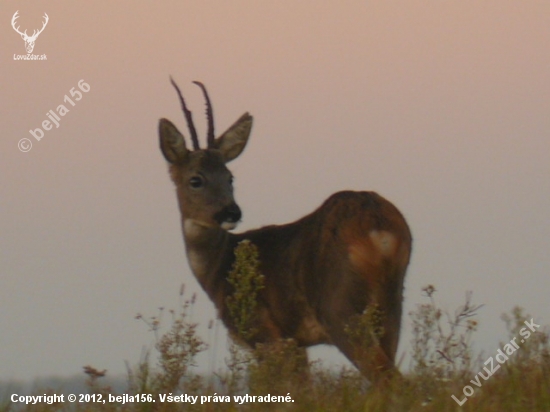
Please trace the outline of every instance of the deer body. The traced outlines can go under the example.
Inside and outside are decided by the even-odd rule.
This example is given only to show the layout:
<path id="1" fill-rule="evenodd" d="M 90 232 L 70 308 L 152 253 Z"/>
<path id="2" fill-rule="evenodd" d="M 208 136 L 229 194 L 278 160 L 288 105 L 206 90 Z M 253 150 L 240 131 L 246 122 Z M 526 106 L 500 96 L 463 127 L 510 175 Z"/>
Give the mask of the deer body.
<path id="1" fill-rule="evenodd" d="M 187 150 L 183 136 L 169 120 L 161 119 L 159 129 L 162 151 L 169 164 L 171 178 L 175 183 L 182 220 L 182 227 L 187 254 L 192 271 L 203 288 L 217 307 L 220 318 L 233 334 L 236 330 L 226 306 L 226 298 L 233 292 L 227 278 L 235 259 L 234 251 L 239 242 L 246 239 L 252 242 L 259 251 L 260 271 L 264 276 L 266 287 L 259 292 L 256 333 L 245 341 L 250 345 L 273 342 L 281 338 L 293 338 L 302 348 L 324 343 L 335 345 L 365 376 L 376 379 L 383 371 L 393 370 L 401 323 L 403 281 L 410 256 L 412 239 L 407 223 L 395 206 L 374 192 L 338 192 L 327 199 L 317 210 L 293 223 L 269 226 L 239 234 L 230 233 L 242 216 L 234 199 L 230 173 L 225 164 L 239 155 L 246 144 L 252 126 L 252 117 L 246 114 L 217 139 L 213 138 L 210 101 L 207 97 L 209 120 L 212 129 L 209 133 L 208 149 L 199 149 L 193 125 L 189 124 L 195 150 Z M 359 347 L 345 331 L 354 316 L 361 315 L 369 305 L 375 305 L 383 315 L 382 322 L 384 333 L 378 342 L 368 347 Z M 182 105 L 189 123 L 191 116 L 180 93 Z"/>

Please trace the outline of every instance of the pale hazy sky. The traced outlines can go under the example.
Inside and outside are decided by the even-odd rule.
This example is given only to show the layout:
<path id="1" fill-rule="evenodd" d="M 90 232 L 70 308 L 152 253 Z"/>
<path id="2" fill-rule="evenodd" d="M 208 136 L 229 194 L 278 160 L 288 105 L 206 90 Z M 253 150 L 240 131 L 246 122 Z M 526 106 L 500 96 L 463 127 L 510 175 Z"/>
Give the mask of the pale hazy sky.
<path id="1" fill-rule="evenodd" d="M 473 290 L 475 303 L 484 303 L 476 343 L 490 355 L 507 336 L 500 314 L 520 304 L 541 323 L 550 325 L 550 310 L 546 302 L 550 289 L 550 184 L 550 2 L 541 0 L 427 1 L 187 1 L 141 2 L 124 0 L 87 2 L 0 2 L 0 117 L 4 131 L 0 143 L 0 380 L 78 374 L 86 363 L 114 374 L 124 372 L 124 360 L 137 364 L 142 348 L 153 344 L 153 336 L 134 314 L 155 315 L 158 306 L 177 307 L 180 283 L 199 294 L 192 318 L 204 325 L 215 316 L 212 306 L 192 277 L 185 257 L 175 194 L 157 143 L 157 119 L 166 116 L 185 130 L 177 96 L 167 80 L 172 74 L 185 94 L 201 133 L 204 129 L 202 94 L 190 81 L 203 80 L 211 93 L 218 132 L 226 128 L 246 110 L 254 115 L 255 123 L 246 153 L 230 165 L 236 179 L 236 199 L 245 213 L 239 231 L 273 223 L 286 223 L 309 213 L 333 192 L 344 189 L 375 190 L 396 203 L 408 220 L 414 235 L 413 255 L 405 289 L 406 313 L 423 301 L 419 288 L 430 283 L 439 288 L 438 300 L 451 310 L 461 303 L 467 290 Z M 30 135 L 65 98 L 82 78 L 91 88 L 39 142 Z M 34 54 L 47 56 L 47 61 L 14 61 L 14 55 L 26 54 L 23 41 L 10 25 L 12 15 L 19 9 L 19 26 L 30 34 L 41 26 L 46 12 L 50 22 L 36 40 Z M 200 358 L 203 370 L 223 365 L 223 342 L 217 344 L 218 354 Z M 408 351 L 411 321 L 405 313 L 400 353 Z M 28 137 L 34 146 L 27 154 L 18 150 L 18 141 Z M 318 356 L 339 361 L 336 351 L 315 351 Z"/>

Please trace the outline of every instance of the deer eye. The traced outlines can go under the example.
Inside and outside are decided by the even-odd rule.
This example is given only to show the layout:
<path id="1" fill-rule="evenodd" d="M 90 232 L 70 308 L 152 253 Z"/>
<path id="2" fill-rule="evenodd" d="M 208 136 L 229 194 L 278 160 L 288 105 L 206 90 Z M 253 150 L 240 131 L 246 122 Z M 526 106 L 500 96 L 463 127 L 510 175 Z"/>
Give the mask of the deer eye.
<path id="1" fill-rule="evenodd" d="M 232 176 L 230 176 L 229 179 L 229 184 L 232 185 L 234 181 L 234 177 Z"/>
<path id="2" fill-rule="evenodd" d="M 204 179 L 200 176 L 194 176 L 189 179 L 189 183 L 191 187 L 197 189 L 197 188 L 201 188 L 204 184 Z"/>

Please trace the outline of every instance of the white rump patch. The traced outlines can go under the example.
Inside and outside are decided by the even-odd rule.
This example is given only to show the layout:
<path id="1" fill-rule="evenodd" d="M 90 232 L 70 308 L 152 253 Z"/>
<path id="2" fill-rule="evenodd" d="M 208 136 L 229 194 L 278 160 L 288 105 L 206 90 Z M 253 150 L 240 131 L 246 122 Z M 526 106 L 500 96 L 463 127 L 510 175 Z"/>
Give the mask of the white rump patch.
<path id="1" fill-rule="evenodd" d="M 369 235 L 373 243 L 381 253 L 384 256 L 389 256 L 395 253 L 397 244 L 396 237 L 391 233 L 387 231 L 375 231 L 370 231 Z"/>

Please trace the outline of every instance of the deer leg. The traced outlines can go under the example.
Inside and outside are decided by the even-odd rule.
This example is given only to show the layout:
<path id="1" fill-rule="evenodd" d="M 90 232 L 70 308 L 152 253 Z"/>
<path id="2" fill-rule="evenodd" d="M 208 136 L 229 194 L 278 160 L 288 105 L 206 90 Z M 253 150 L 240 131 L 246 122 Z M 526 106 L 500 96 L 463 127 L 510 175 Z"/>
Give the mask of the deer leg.
<path id="1" fill-rule="evenodd" d="M 380 343 L 372 343 L 368 345 L 356 342 L 346 336 L 346 331 L 331 335 L 334 345 L 354 364 L 361 373 L 364 376 L 372 382 L 378 382 L 383 376 L 396 372 L 395 366 L 392 358 L 386 352 Z"/>
<path id="2" fill-rule="evenodd" d="M 383 376 L 395 372 L 394 360 L 399 334 L 399 326 L 395 327 L 393 317 L 387 317 L 385 307 L 374 306 L 374 315 L 370 311 L 371 307 L 364 304 L 355 304 L 351 301 L 339 300 L 333 302 L 332 310 L 324 315 L 326 329 L 332 342 L 358 369 L 364 376 L 372 382 L 376 382 Z M 367 308 L 358 312 L 357 307 Z"/>
<path id="3" fill-rule="evenodd" d="M 258 362 L 258 371 L 261 371 L 260 375 L 273 377 L 279 384 L 287 385 L 302 384 L 310 380 L 309 365 L 306 347 L 298 346 L 295 340 L 291 339 L 280 339 L 256 345 L 255 351 L 255 355 Z"/>

